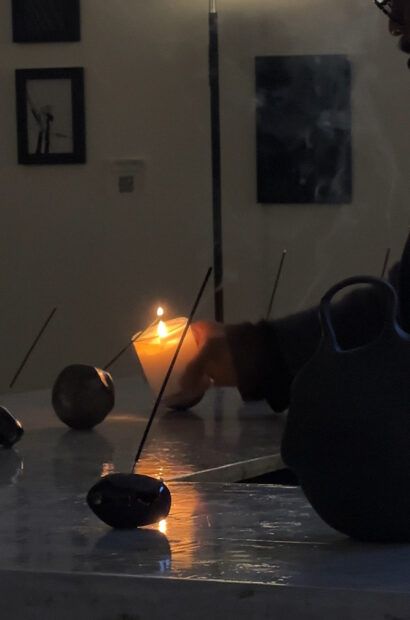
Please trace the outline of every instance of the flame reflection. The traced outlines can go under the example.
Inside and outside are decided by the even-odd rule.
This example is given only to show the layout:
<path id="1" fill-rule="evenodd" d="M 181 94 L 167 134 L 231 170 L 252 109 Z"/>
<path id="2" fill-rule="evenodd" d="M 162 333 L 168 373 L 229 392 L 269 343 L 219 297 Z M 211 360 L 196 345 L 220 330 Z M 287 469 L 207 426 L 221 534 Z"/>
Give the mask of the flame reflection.
<path id="1" fill-rule="evenodd" d="M 192 567 L 195 554 L 199 546 L 199 538 L 197 534 L 197 515 L 201 512 L 199 509 L 201 501 L 200 495 L 193 483 L 174 483 L 170 485 L 170 489 L 172 496 L 172 502 L 170 514 L 168 518 L 161 521 L 157 524 L 157 528 L 161 533 L 166 534 L 170 545 L 173 559 L 177 562 L 178 568 L 184 568 L 189 569 Z"/>

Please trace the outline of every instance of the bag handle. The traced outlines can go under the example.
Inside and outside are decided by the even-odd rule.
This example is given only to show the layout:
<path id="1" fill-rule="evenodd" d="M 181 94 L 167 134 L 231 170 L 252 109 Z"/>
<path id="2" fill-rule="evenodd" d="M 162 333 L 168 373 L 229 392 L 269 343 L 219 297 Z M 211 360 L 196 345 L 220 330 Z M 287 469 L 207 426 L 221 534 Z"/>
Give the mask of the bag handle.
<path id="1" fill-rule="evenodd" d="M 329 289 L 322 298 L 319 307 L 320 315 L 323 331 L 323 335 L 322 339 L 325 344 L 330 344 L 336 352 L 343 352 L 338 343 L 335 331 L 331 320 L 330 311 L 330 303 L 335 294 L 347 287 L 358 284 L 369 284 L 374 286 L 383 292 L 385 304 L 385 317 L 384 324 L 378 338 L 384 335 L 388 332 L 393 333 L 397 336 L 400 329 L 397 323 L 396 319 L 398 307 L 398 297 L 396 292 L 392 285 L 384 279 L 372 276 L 352 276 L 336 284 Z"/>

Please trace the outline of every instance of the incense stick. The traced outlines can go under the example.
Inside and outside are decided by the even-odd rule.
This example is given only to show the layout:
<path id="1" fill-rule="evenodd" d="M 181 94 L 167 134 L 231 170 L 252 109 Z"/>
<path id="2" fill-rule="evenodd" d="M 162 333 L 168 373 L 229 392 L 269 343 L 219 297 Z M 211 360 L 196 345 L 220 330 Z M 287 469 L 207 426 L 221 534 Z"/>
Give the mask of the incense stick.
<path id="1" fill-rule="evenodd" d="M 283 266 L 284 261 L 287 253 L 287 249 L 283 249 L 280 262 L 277 273 L 273 288 L 266 315 L 266 320 L 268 320 L 270 316 L 273 304 L 281 274 Z"/>
<path id="2" fill-rule="evenodd" d="M 384 278 L 385 273 L 389 259 L 391 249 L 389 248 L 387 248 L 383 266 L 381 274 L 381 278 Z"/>
<path id="3" fill-rule="evenodd" d="M 191 311 L 175 352 L 165 377 L 157 397 L 145 430 L 136 455 L 131 473 L 134 473 L 135 467 L 138 461 L 151 426 L 166 387 L 185 337 L 190 325 L 207 283 L 212 271 L 212 267 L 209 267 Z"/>
<path id="4" fill-rule="evenodd" d="M 22 361 L 13 378 L 9 386 L 11 388 L 13 387 L 17 379 L 24 367 L 28 359 L 46 328 L 57 310 L 56 306 L 51 312 L 32 344 Z"/>
<path id="5" fill-rule="evenodd" d="M 134 342 L 142 332 L 140 330 L 135 336 L 132 340 L 128 342 L 128 344 L 122 349 L 104 366 L 103 365 L 103 370 L 107 370 L 115 361 L 121 357 Z"/>
<path id="6" fill-rule="evenodd" d="M 159 318 L 156 318 L 150 325 L 143 330 L 137 332 L 124 348 L 119 351 L 103 368 L 103 370 L 107 370 L 114 362 L 118 360 L 121 355 L 126 352 L 128 348 L 144 334 L 147 330 L 155 325 L 159 320 Z"/>

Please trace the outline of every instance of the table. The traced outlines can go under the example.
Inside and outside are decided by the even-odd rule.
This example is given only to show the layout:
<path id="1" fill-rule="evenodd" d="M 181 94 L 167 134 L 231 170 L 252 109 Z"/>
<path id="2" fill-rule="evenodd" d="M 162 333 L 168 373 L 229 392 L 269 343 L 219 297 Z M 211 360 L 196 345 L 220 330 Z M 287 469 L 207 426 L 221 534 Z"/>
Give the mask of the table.
<path id="1" fill-rule="evenodd" d="M 238 462 L 248 461 L 269 455 L 279 455 L 280 443 L 285 421 L 284 415 L 274 413 L 265 402 L 244 404 L 236 389 L 211 389 L 194 409 L 187 411 L 172 411 L 164 408 L 160 409 L 151 429 L 138 466 L 138 472 L 160 477 L 168 480 Z M 80 461 L 89 478 L 114 471 L 130 471 L 140 441 L 152 408 L 154 398 L 146 383 L 138 376 L 122 378 L 115 381 L 116 400 L 114 408 L 104 421 L 90 432 L 71 430 L 59 420 L 52 409 L 50 390 L 41 390 L 25 393 L 8 394 L 0 397 L 0 404 L 8 408 L 22 423 L 25 430 L 25 436 L 16 448 L 26 462 L 30 459 L 30 472 L 36 465 L 38 454 L 42 454 L 41 467 L 44 460 L 72 463 Z M 226 473 L 219 481 L 230 481 L 229 477 Z M 245 478 L 253 472 L 244 471 L 241 475 Z"/>
<path id="2" fill-rule="evenodd" d="M 2 606 L 13 619 L 141 620 L 225 618 L 283 619 L 388 620 L 410 617 L 410 547 L 406 545 L 372 545 L 353 542 L 325 525 L 314 513 L 299 488 L 225 482 L 177 482 L 175 478 L 229 464 L 234 460 L 247 460 L 274 454 L 279 447 L 285 416 L 276 416 L 263 404 L 244 405 L 234 390 L 211 391 L 193 412 L 160 412 L 139 468 L 142 473 L 165 476 L 174 501 L 168 518 L 152 526 L 132 531 L 114 531 L 98 520 L 85 503 L 86 493 L 102 473 L 129 470 L 152 403 L 152 396 L 133 378 L 118 380 L 116 408 L 94 431 L 69 431 L 52 412 L 49 390 L 2 396 L 0 401 L 22 421 L 26 434 L 13 450 L 0 450 L 0 589 Z"/>

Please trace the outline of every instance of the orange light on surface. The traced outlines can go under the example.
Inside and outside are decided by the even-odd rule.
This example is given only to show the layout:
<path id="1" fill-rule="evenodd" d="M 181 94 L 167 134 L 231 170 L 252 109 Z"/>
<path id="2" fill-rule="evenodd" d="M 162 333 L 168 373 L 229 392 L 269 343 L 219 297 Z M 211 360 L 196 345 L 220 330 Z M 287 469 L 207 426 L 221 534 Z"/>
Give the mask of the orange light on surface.
<path id="1" fill-rule="evenodd" d="M 158 523 L 158 529 L 162 534 L 166 534 L 167 530 L 167 522 L 165 518 Z"/>
<path id="2" fill-rule="evenodd" d="M 172 560 L 180 568 L 192 569 L 201 546 L 201 525 L 203 528 L 203 519 L 201 518 L 203 511 L 201 507 L 202 500 L 199 491 L 190 483 L 179 483 L 170 485 L 170 490 L 172 494 L 173 507 L 172 512 L 166 521 L 166 533 L 159 528 L 161 521 L 157 526 L 159 531 L 167 536 L 171 548 Z"/>

